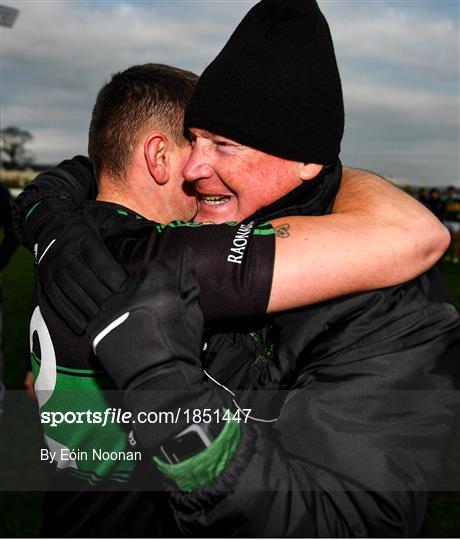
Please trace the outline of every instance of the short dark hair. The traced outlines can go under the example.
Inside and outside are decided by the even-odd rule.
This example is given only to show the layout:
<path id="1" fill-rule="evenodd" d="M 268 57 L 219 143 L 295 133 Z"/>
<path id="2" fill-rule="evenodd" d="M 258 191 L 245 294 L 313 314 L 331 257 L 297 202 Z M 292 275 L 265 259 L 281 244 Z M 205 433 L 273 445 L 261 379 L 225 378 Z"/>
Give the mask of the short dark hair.
<path id="1" fill-rule="evenodd" d="M 198 78 L 194 73 L 166 65 L 150 63 L 131 67 L 122 72 L 113 74 L 111 80 L 102 87 L 98 94 L 93 110 L 89 131 L 88 152 L 97 176 L 103 171 L 116 177 L 125 174 L 132 158 L 132 152 L 150 123 L 154 128 L 164 132 L 171 137 L 177 144 L 182 145 L 185 140 L 183 136 L 183 121 L 184 111 L 190 99 Z"/>

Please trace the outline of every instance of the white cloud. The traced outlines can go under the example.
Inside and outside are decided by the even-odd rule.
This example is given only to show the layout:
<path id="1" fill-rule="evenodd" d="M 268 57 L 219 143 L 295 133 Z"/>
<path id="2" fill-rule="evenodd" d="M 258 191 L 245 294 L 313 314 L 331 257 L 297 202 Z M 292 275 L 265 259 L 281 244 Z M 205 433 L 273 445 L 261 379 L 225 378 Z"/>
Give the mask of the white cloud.
<path id="1" fill-rule="evenodd" d="M 88 123 L 93 102 L 98 89 L 115 72 L 136 63 L 163 62 L 200 72 L 219 51 L 241 18 L 255 1 L 146 1 L 140 2 L 38 1 L 19 1 L 9 0 L 9 4 L 21 9 L 15 28 L 2 31 L 2 123 L 18 125 L 33 132 L 36 137 L 32 148 L 39 162 L 55 161 L 85 150 Z M 413 171 L 431 171 L 434 182 L 449 183 L 458 178 L 459 64 L 459 35 L 458 20 L 434 9 L 430 13 L 421 11 L 414 2 L 354 1 L 323 1 L 319 2 L 330 23 L 343 81 L 347 113 L 347 128 L 343 156 L 346 161 L 383 171 L 392 165 L 394 175 L 410 177 Z M 434 165 L 427 168 L 427 151 Z"/>
<path id="2" fill-rule="evenodd" d="M 426 70 L 425 75 L 429 76 L 431 70 L 438 74 L 454 76 L 458 79 L 459 37 L 458 21 L 447 18 L 436 18 L 422 17 L 418 11 L 416 3 L 390 3 L 370 1 L 366 2 L 322 2 L 321 6 L 329 21 L 339 57 L 344 61 L 356 62 L 365 60 L 386 65 L 404 67 L 411 70 Z"/>
<path id="3" fill-rule="evenodd" d="M 444 126 L 454 128 L 458 126 L 459 98 L 454 95 L 441 95 L 422 89 L 405 88 L 392 85 L 376 84 L 369 84 L 365 82 L 358 82 L 344 80 L 344 98 L 347 109 L 351 112 L 361 110 L 371 114 L 375 111 L 379 111 L 391 116 L 399 121 L 403 118 L 407 122 L 414 125 L 422 125 L 427 128 L 431 125 L 443 124 Z"/>
<path id="4" fill-rule="evenodd" d="M 152 62 L 168 63 L 200 72 L 219 50 L 239 18 L 238 8 L 245 10 L 245 6 L 225 2 L 220 6 L 227 15 L 236 14 L 228 22 L 214 7 L 211 11 L 215 19 L 212 24 L 202 14 L 203 5 L 198 3 L 199 10 L 193 10 L 193 5 L 183 4 L 186 18 L 178 6 L 174 9 L 159 2 L 145 2 L 132 5 L 126 4 L 107 5 L 83 2 L 9 2 L 19 8 L 21 12 L 14 29 L 2 32 L 3 79 L 2 84 L 2 125 L 19 125 L 34 132 L 34 141 L 31 146 L 39 162 L 54 161 L 74 152 L 70 144 L 75 138 L 62 135 L 79 132 L 78 141 L 86 138 L 91 109 L 97 92 L 112 73 L 137 63 Z M 58 142 L 44 135 L 48 131 L 59 133 Z"/>
<path id="5" fill-rule="evenodd" d="M 35 144 L 31 148 L 37 162 L 42 162 L 39 156 L 46 155 L 48 163 L 57 163 L 62 160 L 78 154 L 87 155 L 87 132 L 80 130 L 73 132 L 66 128 L 41 128 L 34 131 Z"/>

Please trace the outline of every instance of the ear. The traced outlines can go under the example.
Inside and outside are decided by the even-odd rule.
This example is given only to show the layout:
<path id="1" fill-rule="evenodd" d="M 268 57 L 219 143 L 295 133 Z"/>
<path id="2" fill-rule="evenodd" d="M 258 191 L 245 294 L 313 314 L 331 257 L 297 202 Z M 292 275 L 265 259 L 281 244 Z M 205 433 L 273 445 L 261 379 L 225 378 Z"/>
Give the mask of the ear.
<path id="1" fill-rule="evenodd" d="M 313 180 L 322 170 L 324 166 L 320 164 L 312 163 L 299 163 L 299 178 L 303 181 Z"/>
<path id="2" fill-rule="evenodd" d="M 169 156 L 168 151 L 170 142 L 167 136 L 161 132 L 152 132 L 146 137 L 144 144 L 144 155 L 148 169 L 150 174 L 157 184 L 162 185 L 166 184 L 169 180 Z"/>

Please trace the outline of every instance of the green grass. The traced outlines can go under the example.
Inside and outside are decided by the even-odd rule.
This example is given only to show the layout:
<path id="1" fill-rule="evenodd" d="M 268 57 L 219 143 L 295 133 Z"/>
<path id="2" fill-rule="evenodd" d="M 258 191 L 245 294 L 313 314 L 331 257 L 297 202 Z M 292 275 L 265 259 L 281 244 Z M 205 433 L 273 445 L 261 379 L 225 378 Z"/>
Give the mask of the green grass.
<path id="1" fill-rule="evenodd" d="M 424 525 L 421 532 L 422 537 L 456 537 L 460 536 L 460 492 L 454 490 L 446 492 L 438 492 L 432 496 L 430 502 Z M 454 486 L 458 486 L 460 482 L 460 461 L 458 457 L 460 454 L 460 427 L 452 445 L 449 459 L 446 465 L 446 470 L 445 477 L 450 480 L 450 485 Z M 460 311 L 460 265 L 455 265 L 451 263 L 440 263 L 439 267 L 445 278 L 453 295 L 456 306 Z"/>
<path id="2" fill-rule="evenodd" d="M 21 247 L 15 254 L 10 264 L 3 273 L 3 307 L 4 311 L 3 344 L 5 367 L 5 382 L 8 389 L 22 389 L 28 350 L 28 320 L 30 315 L 33 278 L 33 257 Z M 18 461 L 11 454 L 18 451 L 18 443 L 21 459 L 20 464 L 27 468 L 35 459 L 41 440 L 39 423 L 34 402 L 23 398 L 21 410 L 12 410 L 5 403 L 5 415 L 1 428 L 8 436 L 8 444 L 0 444 L 0 482 L 5 467 L 10 474 L 11 465 Z M 41 511 L 43 492 L 0 492 L 0 537 L 32 537 L 38 535 L 41 527 Z M 21 437 L 27 440 L 21 445 Z"/>
<path id="3" fill-rule="evenodd" d="M 454 297 L 454 301 L 457 308 L 460 310 L 460 264 L 444 263 L 440 263 L 439 267 L 444 277 L 445 278 Z"/>
<path id="4" fill-rule="evenodd" d="M 8 388 L 23 388 L 23 381 L 24 369 L 27 360 L 29 344 L 28 345 L 29 335 L 28 327 L 31 308 L 31 299 L 33 283 L 33 257 L 23 248 L 19 248 L 14 255 L 12 260 L 3 273 L 4 330 L 3 345 L 6 365 L 5 369 Z"/>
<path id="5" fill-rule="evenodd" d="M 28 346 L 28 321 L 30 310 L 32 283 L 32 258 L 22 247 L 16 253 L 11 263 L 5 271 L 3 277 L 4 301 L 4 328 L 5 378 L 9 389 L 22 389 Z M 1 472 L 3 468 L 14 466 L 13 454 L 19 445 L 21 465 L 35 474 L 37 483 L 40 484 L 40 471 L 33 471 L 32 462 L 40 443 L 40 432 L 34 402 L 23 399 L 19 408 L 6 407 L 5 420 L 2 431 L 8 434 L 7 445 L 0 445 L 0 490 L 2 478 Z M 41 522 L 41 507 L 43 494 L 39 492 L 0 492 L 0 537 L 33 537 L 39 534 Z M 435 494 L 432 498 L 422 532 L 423 537 L 452 537 L 460 535 L 460 492 L 443 492 Z M 449 264 L 441 264 L 440 267 L 454 294 L 457 307 L 460 307 L 460 267 Z M 451 479 L 451 485 L 458 485 L 460 480 L 460 472 L 458 459 L 454 460 L 453 455 L 460 455 L 460 436 L 458 436 L 446 467 L 447 477 Z"/>

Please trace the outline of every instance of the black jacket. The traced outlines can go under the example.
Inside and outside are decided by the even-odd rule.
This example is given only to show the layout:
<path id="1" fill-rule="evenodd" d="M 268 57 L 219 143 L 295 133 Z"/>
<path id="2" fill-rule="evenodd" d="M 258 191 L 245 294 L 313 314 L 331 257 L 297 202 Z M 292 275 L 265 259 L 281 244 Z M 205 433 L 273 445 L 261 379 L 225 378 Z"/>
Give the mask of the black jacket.
<path id="1" fill-rule="evenodd" d="M 398 286 L 344 297 L 269 318 L 263 322 L 260 330 L 251 334 L 216 334 L 209 338 L 204 367 L 214 379 L 235 394 L 235 401 L 241 407 L 252 408 L 251 416 L 260 419 L 244 425 L 242 441 L 231 464 L 212 485 L 190 494 L 172 493 L 171 502 L 181 534 L 204 536 L 415 536 L 423 521 L 429 491 L 435 487 L 446 453 L 460 399 L 459 393 L 460 325 L 458 312 L 447 300 L 446 289 L 434 270 L 411 282 Z M 269 218 L 301 213 L 315 214 L 327 211 L 336 189 L 334 185 L 325 186 L 321 179 L 315 186 L 305 186 L 260 213 L 260 217 Z"/>

